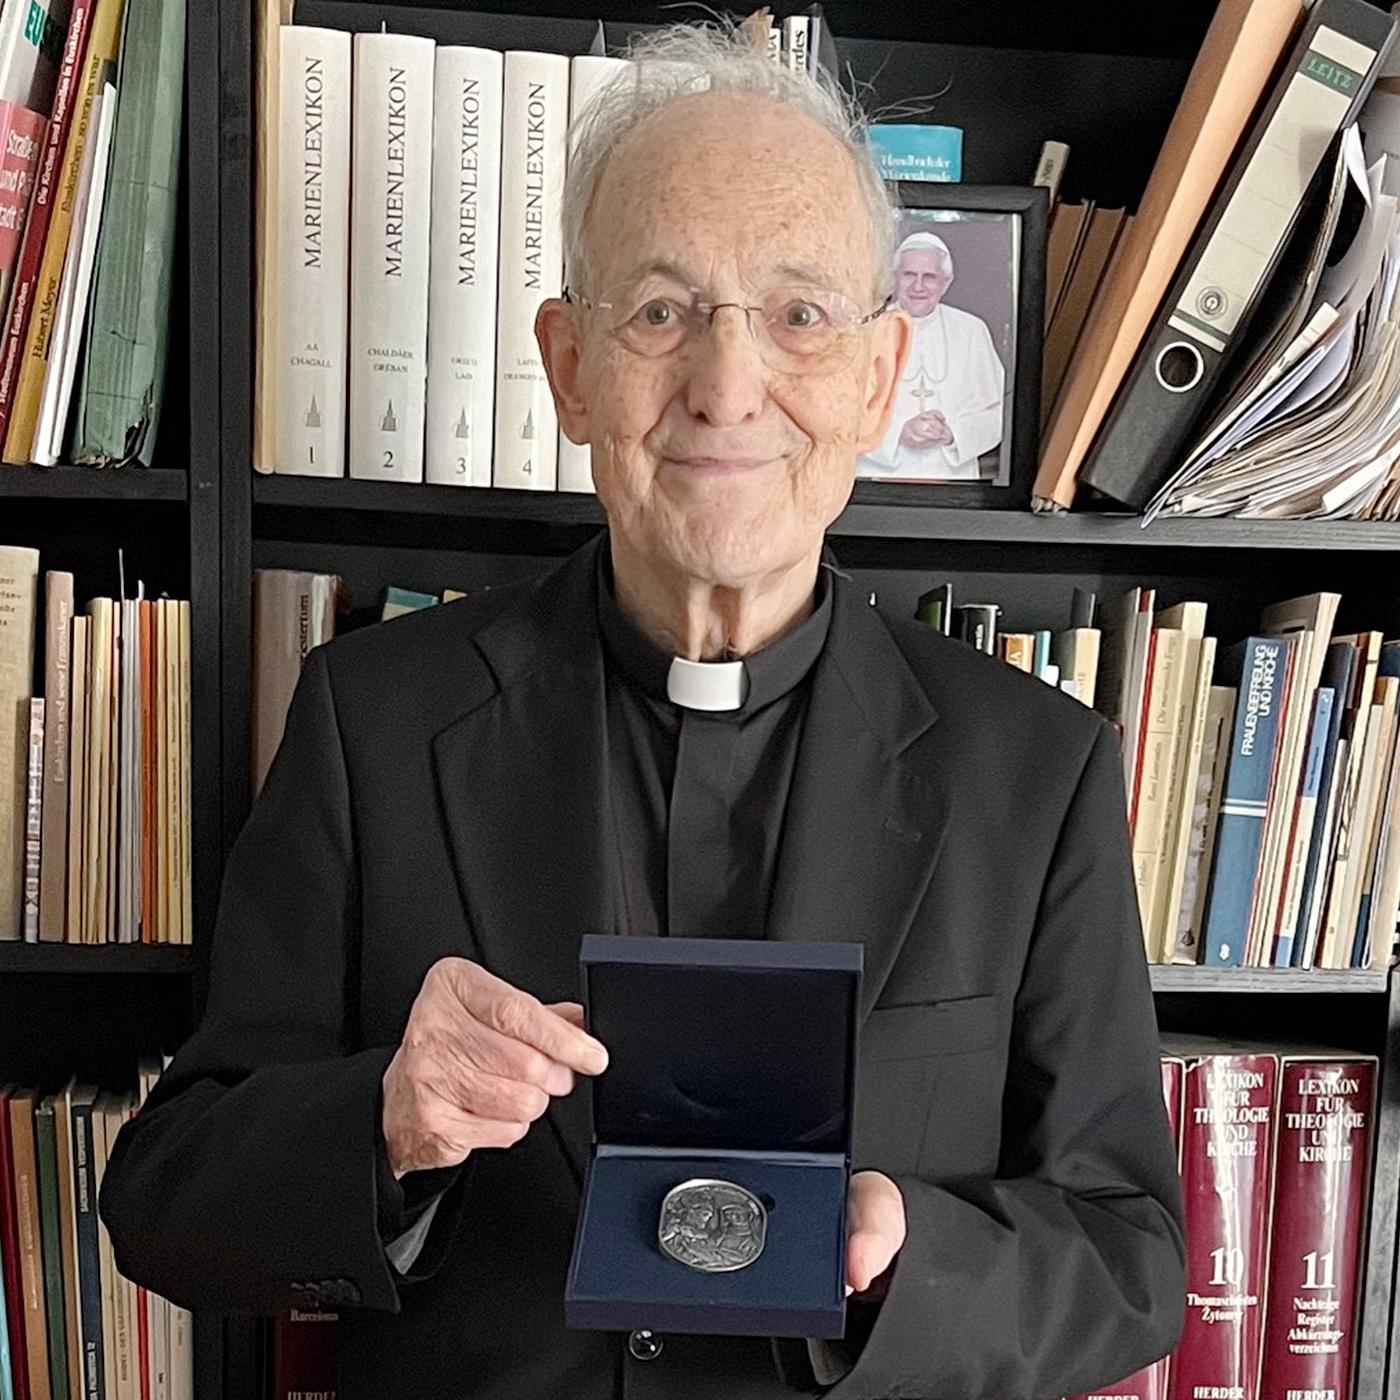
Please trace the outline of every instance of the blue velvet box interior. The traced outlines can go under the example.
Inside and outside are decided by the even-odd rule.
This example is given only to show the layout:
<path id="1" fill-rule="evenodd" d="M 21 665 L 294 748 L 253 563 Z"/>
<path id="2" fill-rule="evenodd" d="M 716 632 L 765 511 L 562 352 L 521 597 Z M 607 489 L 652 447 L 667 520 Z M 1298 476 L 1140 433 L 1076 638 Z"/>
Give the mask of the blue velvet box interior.
<path id="1" fill-rule="evenodd" d="M 616 1330 L 644 1329 L 735 1335 L 837 1337 L 844 1332 L 844 1234 L 853 1111 L 854 1055 L 862 950 L 858 944 L 587 936 L 580 956 L 589 1029 L 610 1048 L 610 1068 L 592 1085 L 593 1145 L 566 1292 L 566 1320 L 570 1326 Z M 768 1215 L 763 1254 L 746 1268 L 724 1273 L 703 1273 L 671 1259 L 658 1245 L 657 1228 L 662 1198 L 671 1187 L 696 1176 L 733 1181 L 759 1196 Z"/>

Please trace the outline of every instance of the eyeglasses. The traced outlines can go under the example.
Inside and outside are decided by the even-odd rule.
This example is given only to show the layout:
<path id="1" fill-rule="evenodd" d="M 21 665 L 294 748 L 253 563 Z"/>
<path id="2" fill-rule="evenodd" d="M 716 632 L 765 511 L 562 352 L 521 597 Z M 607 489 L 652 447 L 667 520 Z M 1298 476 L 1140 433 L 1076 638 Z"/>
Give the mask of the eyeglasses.
<path id="1" fill-rule="evenodd" d="M 726 305 L 744 311 L 765 365 L 778 372 L 791 375 L 833 374 L 847 367 L 854 357 L 859 338 L 858 328 L 882 315 L 894 303 L 891 296 L 869 314 L 839 291 L 808 285 L 777 286 L 764 293 L 755 305 L 701 300 L 699 288 L 658 287 L 653 279 L 612 288 L 604 297 L 594 302 L 564 288 L 564 301 L 602 314 L 607 331 L 629 351 L 651 359 L 677 352 L 711 326 L 715 312 Z"/>

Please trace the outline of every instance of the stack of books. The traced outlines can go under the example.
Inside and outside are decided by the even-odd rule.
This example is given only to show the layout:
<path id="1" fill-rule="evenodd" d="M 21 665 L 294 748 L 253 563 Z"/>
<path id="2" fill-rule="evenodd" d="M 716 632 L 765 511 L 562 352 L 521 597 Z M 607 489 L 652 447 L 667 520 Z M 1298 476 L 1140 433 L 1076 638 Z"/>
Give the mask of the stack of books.
<path id="1" fill-rule="evenodd" d="M 593 491 L 589 450 L 562 435 L 533 329 L 538 307 L 565 288 L 560 208 L 573 124 L 589 98 L 631 66 L 601 53 L 577 56 L 444 45 L 413 35 L 338 31 L 268 22 L 263 61 L 261 182 L 260 302 L 254 464 L 260 472 L 552 491 Z M 762 24 L 754 36 L 775 63 L 807 69 L 830 39 L 818 13 Z"/>
<path id="2" fill-rule="evenodd" d="M 163 1069 L 160 1059 L 141 1061 L 138 1092 L 114 1093 L 72 1080 L 51 1095 L 9 1084 L 0 1091 L 0 1394 L 45 1399 L 71 1396 L 148 1397 L 152 1400 L 194 1400 L 192 1322 L 189 1312 L 129 1281 L 115 1267 L 111 1239 L 96 1207 L 110 1152 L 123 1123 L 136 1112 Z"/>
<path id="3" fill-rule="evenodd" d="M 82 613 L 75 612 L 73 575 L 53 570 L 44 575 L 44 611 L 39 610 L 39 554 L 31 549 L 0 547 L 0 594 L 10 606 L 0 609 L 0 939 L 32 942 L 189 944 L 192 930 L 190 808 L 190 604 L 183 600 L 160 598 L 92 598 Z M 41 635 L 43 695 L 30 690 Z"/>
<path id="4" fill-rule="evenodd" d="M 1019 633 L 1003 628 L 996 603 L 953 604 L 951 584 L 926 592 L 917 609 L 920 619 L 1038 677 L 1099 710 L 1119 731 L 1137 892 L 1147 958 L 1161 964 L 1385 970 L 1395 957 L 1400 890 L 1400 643 L 1374 631 L 1334 636 L 1340 594 L 1318 593 L 1265 608 L 1256 634 L 1223 649 L 1207 631 L 1207 604 L 1193 600 L 1158 609 L 1155 589 L 1138 587 L 1101 605 L 1086 593 L 1076 593 L 1067 629 Z"/>
<path id="5" fill-rule="evenodd" d="M 6 130 L 0 192 L 0 454 L 7 465 L 49 465 L 68 460 L 103 465 L 152 461 L 163 386 L 173 263 L 184 76 L 185 0 L 29 0 L 7 5 L 0 15 L 0 120 Z"/>

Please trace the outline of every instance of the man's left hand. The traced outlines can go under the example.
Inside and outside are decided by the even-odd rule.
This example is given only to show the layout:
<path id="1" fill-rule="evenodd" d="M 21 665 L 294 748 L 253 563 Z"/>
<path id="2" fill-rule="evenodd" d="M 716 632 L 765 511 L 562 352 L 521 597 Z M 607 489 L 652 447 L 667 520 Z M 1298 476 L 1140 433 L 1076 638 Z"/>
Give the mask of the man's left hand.
<path id="1" fill-rule="evenodd" d="M 895 1182 L 875 1170 L 854 1173 L 849 1184 L 846 1262 L 847 1292 L 861 1294 L 874 1299 L 882 1298 L 888 1281 L 883 1277 L 905 1241 L 907 1227 L 903 1196 Z"/>

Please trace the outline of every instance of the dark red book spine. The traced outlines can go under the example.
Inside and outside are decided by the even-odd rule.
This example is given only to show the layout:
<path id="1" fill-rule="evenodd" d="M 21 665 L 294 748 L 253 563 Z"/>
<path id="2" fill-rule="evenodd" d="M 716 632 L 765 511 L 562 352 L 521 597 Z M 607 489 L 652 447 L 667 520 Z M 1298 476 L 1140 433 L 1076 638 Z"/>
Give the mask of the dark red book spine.
<path id="1" fill-rule="evenodd" d="M 1281 1064 L 1278 1138 L 1267 1317 L 1264 1342 L 1263 1393 L 1272 1397 L 1324 1397 L 1328 1400 L 1350 1400 L 1356 1348 L 1356 1317 L 1374 1116 L 1376 1066 L 1374 1060 L 1309 1060 L 1285 1058 Z"/>
<path id="2" fill-rule="evenodd" d="M 1182 1151 L 1182 1185 L 1186 1216 L 1187 1270 L 1186 1317 L 1182 1337 L 1171 1363 L 1170 1400 L 1258 1400 L 1264 1295 L 1266 1286 L 1277 1059 L 1273 1054 L 1221 1054 L 1189 1059 L 1185 1074 Z"/>
<path id="3" fill-rule="evenodd" d="M 10 1085 L 0 1090 L 0 1262 L 3 1268 L 12 1380 L 15 1400 L 30 1400 L 29 1376 L 24 1319 L 24 1294 L 21 1275 L 18 1215 L 14 1192 L 13 1155 L 11 1145 L 8 1099 L 15 1086 Z"/>
<path id="4" fill-rule="evenodd" d="M 325 1311 L 306 1311 L 294 1309 L 274 1319 L 272 1352 L 273 1370 L 272 1400 L 335 1400 L 338 1389 L 338 1313 Z"/>
<path id="5" fill-rule="evenodd" d="M 1165 1357 L 1117 1383 L 1076 1396 L 1071 1400 L 1166 1400 L 1170 1357 Z M 1182 1093 L 1184 1063 L 1179 1059 L 1164 1057 L 1161 1062 L 1161 1081 L 1168 1119 L 1180 1162 Z"/>

